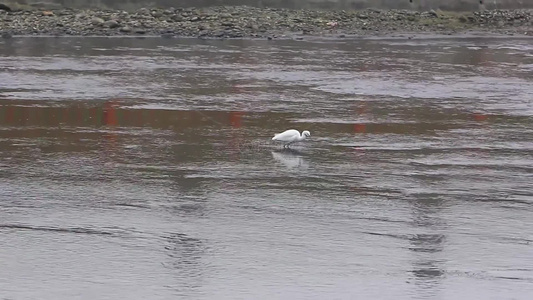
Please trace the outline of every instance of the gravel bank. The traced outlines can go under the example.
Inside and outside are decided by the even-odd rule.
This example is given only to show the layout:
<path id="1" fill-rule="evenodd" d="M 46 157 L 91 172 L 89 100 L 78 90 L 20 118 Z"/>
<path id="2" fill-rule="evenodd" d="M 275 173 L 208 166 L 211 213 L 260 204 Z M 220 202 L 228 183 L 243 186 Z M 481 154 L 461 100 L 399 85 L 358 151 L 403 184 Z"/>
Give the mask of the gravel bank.
<path id="1" fill-rule="evenodd" d="M 0 32 L 4 38 L 16 35 L 54 35 L 65 36 L 69 35 L 84 36 L 88 35 L 107 36 L 138 35 L 161 35 L 169 37 L 176 36 L 215 38 L 277 38 L 285 35 L 292 36 L 300 34 L 318 36 L 379 35 L 393 35 L 397 33 L 416 33 L 451 34 L 469 31 L 480 31 L 501 34 L 533 35 L 533 10 L 497 10 L 463 13 L 435 11 L 422 12 L 402 10 L 378 10 L 370 9 L 359 11 L 327 11 L 260 8 L 240 6 L 234 7 L 185 8 L 154 9 L 144 8 L 137 11 L 59 9 L 49 10 L 36 9 L 13 11 L 0 10 Z"/>

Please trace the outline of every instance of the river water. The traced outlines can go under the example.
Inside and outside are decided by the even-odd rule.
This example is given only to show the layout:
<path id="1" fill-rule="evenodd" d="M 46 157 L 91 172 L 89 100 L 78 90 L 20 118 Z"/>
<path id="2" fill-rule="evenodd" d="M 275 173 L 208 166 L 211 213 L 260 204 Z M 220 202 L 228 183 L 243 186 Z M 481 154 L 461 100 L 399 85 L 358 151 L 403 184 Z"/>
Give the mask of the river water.
<path id="1" fill-rule="evenodd" d="M 0 299 L 485 299 L 532 299 L 533 289 L 533 38 L 441 37 L 398 38 L 278 40 L 214 40 L 141 38 L 16 38 L 0 41 Z M 269 140 L 274 134 L 290 128 L 311 131 L 311 138 L 286 150 Z"/>

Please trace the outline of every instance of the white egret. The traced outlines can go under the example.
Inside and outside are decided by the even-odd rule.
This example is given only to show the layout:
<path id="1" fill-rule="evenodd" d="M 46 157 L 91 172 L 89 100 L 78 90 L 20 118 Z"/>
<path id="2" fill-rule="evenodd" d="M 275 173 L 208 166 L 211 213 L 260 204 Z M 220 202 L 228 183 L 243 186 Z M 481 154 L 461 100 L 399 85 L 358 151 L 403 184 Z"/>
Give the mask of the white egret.
<path id="1" fill-rule="evenodd" d="M 306 130 L 307 131 L 303 131 L 301 135 L 299 131 L 294 129 L 290 129 L 285 131 L 281 133 L 276 134 L 272 139 L 274 141 L 278 141 L 283 143 L 285 149 L 285 147 L 289 147 L 291 143 L 302 141 L 306 139 L 308 137 L 310 137 L 310 132 Z"/>

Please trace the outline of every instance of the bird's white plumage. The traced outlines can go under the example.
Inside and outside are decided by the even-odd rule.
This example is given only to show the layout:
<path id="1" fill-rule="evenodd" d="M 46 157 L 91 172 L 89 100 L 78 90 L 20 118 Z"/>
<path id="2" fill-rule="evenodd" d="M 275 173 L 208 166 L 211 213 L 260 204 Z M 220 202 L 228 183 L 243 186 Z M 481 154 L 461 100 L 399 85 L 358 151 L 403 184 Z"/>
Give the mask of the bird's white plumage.
<path id="1" fill-rule="evenodd" d="M 288 146 L 293 143 L 296 142 L 301 141 L 308 137 L 310 137 L 310 132 L 308 131 L 303 131 L 301 135 L 298 130 L 292 129 L 285 131 L 281 133 L 276 134 L 272 139 L 272 140 L 277 141 L 284 143 L 284 146 Z"/>

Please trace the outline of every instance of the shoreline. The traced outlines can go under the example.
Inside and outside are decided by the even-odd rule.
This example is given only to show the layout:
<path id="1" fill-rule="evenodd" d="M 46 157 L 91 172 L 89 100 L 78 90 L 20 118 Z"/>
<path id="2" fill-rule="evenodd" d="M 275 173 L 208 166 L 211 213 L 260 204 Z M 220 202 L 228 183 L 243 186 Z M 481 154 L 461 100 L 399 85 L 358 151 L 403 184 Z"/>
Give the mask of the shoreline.
<path id="1" fill-rule="evenodd" d="M 336 11 L 299 10 L 272 8 L 260 8 L 245 6 L 220 6 L 203 8 L 144 8 L 130 12 L 118 10 L 88 9 L 73 9 L 65 8 L 49 10 L 32 9 L 13 11 L 0 10 L 0 33 L 3 38 L 18 36 L 128 36 L 192 37 L 211 39 L 244 38 L 261 39 L 319 37 L 333 38 L 368 37 L 387 37 L 428 34 L 437 36 L 475 33 L 491 35 L 506 35 L 533 36 L 533 9 L 497 10 L 470 12 L 387 10 L 368 9 L 348 11 L 344 10 Z"/>
<path id="2" fill-rule="evenodd" d="M 329 40 L 333 41 L 352 40 L 370 40 L 375 39 L 379 40 L 412 39 L 502 39 L 533 39 L 533 35 L 527 35 L 510 33 L 506 34 L 476 31 L 470 31 L 468 32 L 459 32 L 451 34 L 447 34 L 427 32 L 398 32 L 389 34 L 373 35 L 343 35 L 330 34 L 318 35 L 305 35 L 294 33 L 287 33 L 267 39 L 270 40 L 284 40 L 307 41 L 311 41 L 315 40 L 320 41 Z M 267 40 L 263 37 L 239 37 L 235 38 L 225 37 L 205 37 L 170 35 L 144 34 L 114 35 L 66 35 L 35 34 L 31 35 L 11 35 L 7 37 L 0 36 L 0 42 L 3 39 L 20 38 L 24 39 L 29 38 L 52 38 L 56 39 L 65 38 L 107 38 L 112 39 L 116 38 L 145 39 L 170 39 L 174 38 L 179 39 L 199 39 L 208 41 L 213 40 L 247 40 L 254 41 Z"/>

